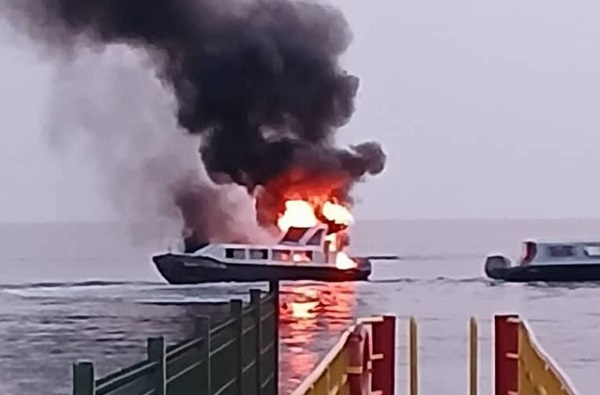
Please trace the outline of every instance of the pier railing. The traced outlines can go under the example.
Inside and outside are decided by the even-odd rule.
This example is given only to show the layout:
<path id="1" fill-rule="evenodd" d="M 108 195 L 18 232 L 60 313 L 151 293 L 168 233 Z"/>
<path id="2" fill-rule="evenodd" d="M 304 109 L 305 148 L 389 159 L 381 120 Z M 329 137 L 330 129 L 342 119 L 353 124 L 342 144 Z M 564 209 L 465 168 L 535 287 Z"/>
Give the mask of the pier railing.
<path id="1" fill-rule="evenodd" d="M 278 388 L 278 343 L 279 292 L 277 283 L 271 283 L 268 293 L 264 297 L 260 290 L 250 290 L 250 303 L 244 307 L 242 300 L 231 300 L 229 317 L 214 323 L 207 317 L 199 318 L 195 326 L 195 337 L 167 347 L 163 337 L 149 338 L 147 344 L 147 356 L 145 360 L 101 378 L 95 378 L 94 365 L 90 362 L 80 362 L 73 365 L 73 395 L 214 395 L 227 394 L 276 395 Z"/>
<path id="2" fill-rule="evenodd" d="M 310 375 L 302 382 L 292 395 L 334 395 L 338 394 L 361 395 L 394 395 L 396 338 L 395 329 L 395 317 L 385 316 L 359 320 L 347 329 Z M 516 315 L 499 315 L 494 317 L 494 366 L 495 374 L 494 395 L 576 395 L 577 393 L 557 365 L 542 348 L 535 338 L 529 326 Z M 412 316 L 408 322 L 407 344 L 408 386 L 406 393 L 410 395 L 417 395 L 419 391 L 418 338 L 418 323 Z M 478 324 L 472 317 L 468 325 L 467 394 L 478 395 L 478 345 L 479 341 Z"/>
<path id="3" fill-rule="evenodd" d="M 535 337 L 528 324 L 515 315 L 496 316 L 494 321 L 495 341 L 495 371 L 496 375 L 495 388 L 495 395 L 505 394 L 534 395 L 540 394 L 565 395 L 576 395 L 574 388 L 560 368 L 543 349 Z"/>
<path id="4" fill-rule="evenodd" d="M 360 319 L 343 333 L 338 341 L 315 369 L 299 386 L 291 395 L 312 395 L 361 394 L 394 395 L 394 389 L 396 322 L 396 318 L 392 316 L 380 316 Z"/>

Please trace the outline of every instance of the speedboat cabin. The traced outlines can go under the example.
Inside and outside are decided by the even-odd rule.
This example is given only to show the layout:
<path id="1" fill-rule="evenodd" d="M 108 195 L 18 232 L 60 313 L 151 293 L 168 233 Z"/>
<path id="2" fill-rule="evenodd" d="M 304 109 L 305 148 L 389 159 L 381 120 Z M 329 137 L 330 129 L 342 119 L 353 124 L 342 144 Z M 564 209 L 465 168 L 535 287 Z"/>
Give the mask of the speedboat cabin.
<path id="1" fill-rule="evenodd" d="M 598 264 L 600 261 L 600 242 L 572 242 L 568 243 L 560 242 L 545 242 L 525 241 L 523 244 L 523 253 L 519 263 L 521 266 L 530 265 L 554 265 L 577 264 Z"/>
<path id="2" fill-rule="evenodd" d="M 329 252 L 329 243 L 326 239 L 326 225 L 321 225 L 309 228 L 290 227 L 283 235 L 278 243 L 274 245 L 221 244 L 208 244 L 189 255 L 211 258 L 219 262 L 232 263 L 263 264 L 267 263 L 288 264 L 299 264 L 303 263 L 326 264 L 335 262 L 334 256 L 335 252 Z"/>

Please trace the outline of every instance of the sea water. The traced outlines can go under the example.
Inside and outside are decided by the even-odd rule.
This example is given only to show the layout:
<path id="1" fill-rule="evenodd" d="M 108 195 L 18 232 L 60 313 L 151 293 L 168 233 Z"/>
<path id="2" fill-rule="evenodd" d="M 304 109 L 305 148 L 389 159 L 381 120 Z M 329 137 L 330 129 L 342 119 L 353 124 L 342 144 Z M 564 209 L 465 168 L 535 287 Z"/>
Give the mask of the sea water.
<path id="1" fill-rule="evenodd" d="M 520 242 L 525 238 L 577 239 L 600 240 L 600 220 L 496 221 L 432 221 L 358 221 L 352 228 L 351 251 L 357 255 L 389 253 L 400 255 L 400 261 L 376 262 L 370 282 L 329 284 L 305 282 L 282 284 L 281 337 L 281 379 L 283 393 L 289 393 L 318 362 L 340 333 L 355 317 L 379 314 L 393 314 L 399 317 L 397 335 L 397 387 L 404 392 L 407 378 L 407 318 L 414 315 L 419 324 L 420 389 L 422 394 L 442 395 L 465 394 L 467 380 L 467 320 L 473 315 L 480 324 L 480 394 L 492 394 L 491 324 L 494 313 L 517 313 L 528 320 L 538 340 L 568 375 L 582 394 L 596 394 L 595 374 L 600 370 L 600 345 L 597 334 L 600 323 L 600 286 L 593 284 L 501 284 L 485 278 L 483 271 L 485 254 L 501 252 L 514 259 L 520 255 Z M 2 395 L 69 394 L 71 382 L 71 364 L 79 359 L 92 360 L 100 376 L 143 359 L 147 336 L 165 335 L 170 344 L 191 334 L 192 319 L 200 313 L 200 302 L 245 298 L 250 288 L 266 288 L 266 284 L 219 284 L 191 286 L 169 286 L 156 271 L 149 257 L 163 248 L 160 234 L 139 234 L 125 224 L 6 224 L 0 226 L 0 391 Z"/>

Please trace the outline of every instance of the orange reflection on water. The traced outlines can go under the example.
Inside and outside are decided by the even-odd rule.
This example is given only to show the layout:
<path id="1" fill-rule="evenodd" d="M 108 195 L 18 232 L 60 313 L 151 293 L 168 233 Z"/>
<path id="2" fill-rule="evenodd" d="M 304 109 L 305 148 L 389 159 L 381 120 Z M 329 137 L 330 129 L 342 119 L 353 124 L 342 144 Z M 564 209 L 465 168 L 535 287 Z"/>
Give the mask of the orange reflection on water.
<path id="1" fill-rule="evenodd" d="M 352 322 L 356 292 L 354 283 L 319 283 L 305 284 L 299 283 L 281 287 L 280 314 L 281 358 L 282 385 L 280 392 L 286 394 L 292 391 L 304 377 L 308 375 L 328 350 L 337 340 L 342 331 Z"/>

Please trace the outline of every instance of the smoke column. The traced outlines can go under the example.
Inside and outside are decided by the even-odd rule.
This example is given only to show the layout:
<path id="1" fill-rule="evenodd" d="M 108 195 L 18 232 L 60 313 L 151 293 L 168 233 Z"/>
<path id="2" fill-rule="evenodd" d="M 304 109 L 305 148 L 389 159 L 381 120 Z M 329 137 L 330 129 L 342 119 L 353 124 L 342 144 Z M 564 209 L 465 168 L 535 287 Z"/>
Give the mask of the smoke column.
<path id="1" fill-rule="evenodd" d="M 115 107 L 121 121 L 136 131 L 131 133 L 122 125 L 111 125 L 94 106 L 85 108 L 85 100 L 75 99 L 93 96 L 94 82 L 86 78 L 74 78 L 75 71 L 63 63 L 58 80 L 64 88 L 56 90 L 57 103 L 70 103 L 52 119 L 64 121 L 69 112 L 80 112 L 80 127 L 96 135 L 94 142 L 104 141 L 106 145 L 96 147 L 109 174 L 120 174 L 121 180 L 113 180 L 117 185 L 128 184 L 127 169 L 144 169 L 139 189 L 161 190 L 160 198 L 166 213 L 176 206 L 196 240 L 244 241 L 248 236 L 235 229 L 238 225 L 219 218 L 239 218 L 228 196 L 236 185 L 256 196 L 259 223 L 273 224 L 286 198 L 318 193 L 350 203 L 350 191 L 355 182 L 384 170 L 385 156 L 378 143 L 371 142 L 344 149 L 334 146 L 334 135 L 337 129 L 348 122 L 353 112 L 358 79 L 343 70 L 337 61 L 351 42 L 351 34 L 343 15 L 334 8 L 311 2 L 282 0 L 1 0 L 2 11 L 19 30 L 25 32 L 50 55 L 57 55 L 67 63 L 111 46 L 124 46 L 136 52 L 172 100 L 172 106 L 148 96 L 149 89 L 138 89 L 138 85 L 152 85 L 151 81 L 135 83 L 137 75 L 121 70 L 112 85 L 126 100 Z M 164 124 L 165 108 L 173 111 L 176 120 L 173 125 Z M 201 165 L 189 158 L 191 151 L 202 159 Z M 111 101 L 111 92 L 105 92 L 104 101 Z M 144 107 L 131 112 L 130 105 Z"/>

